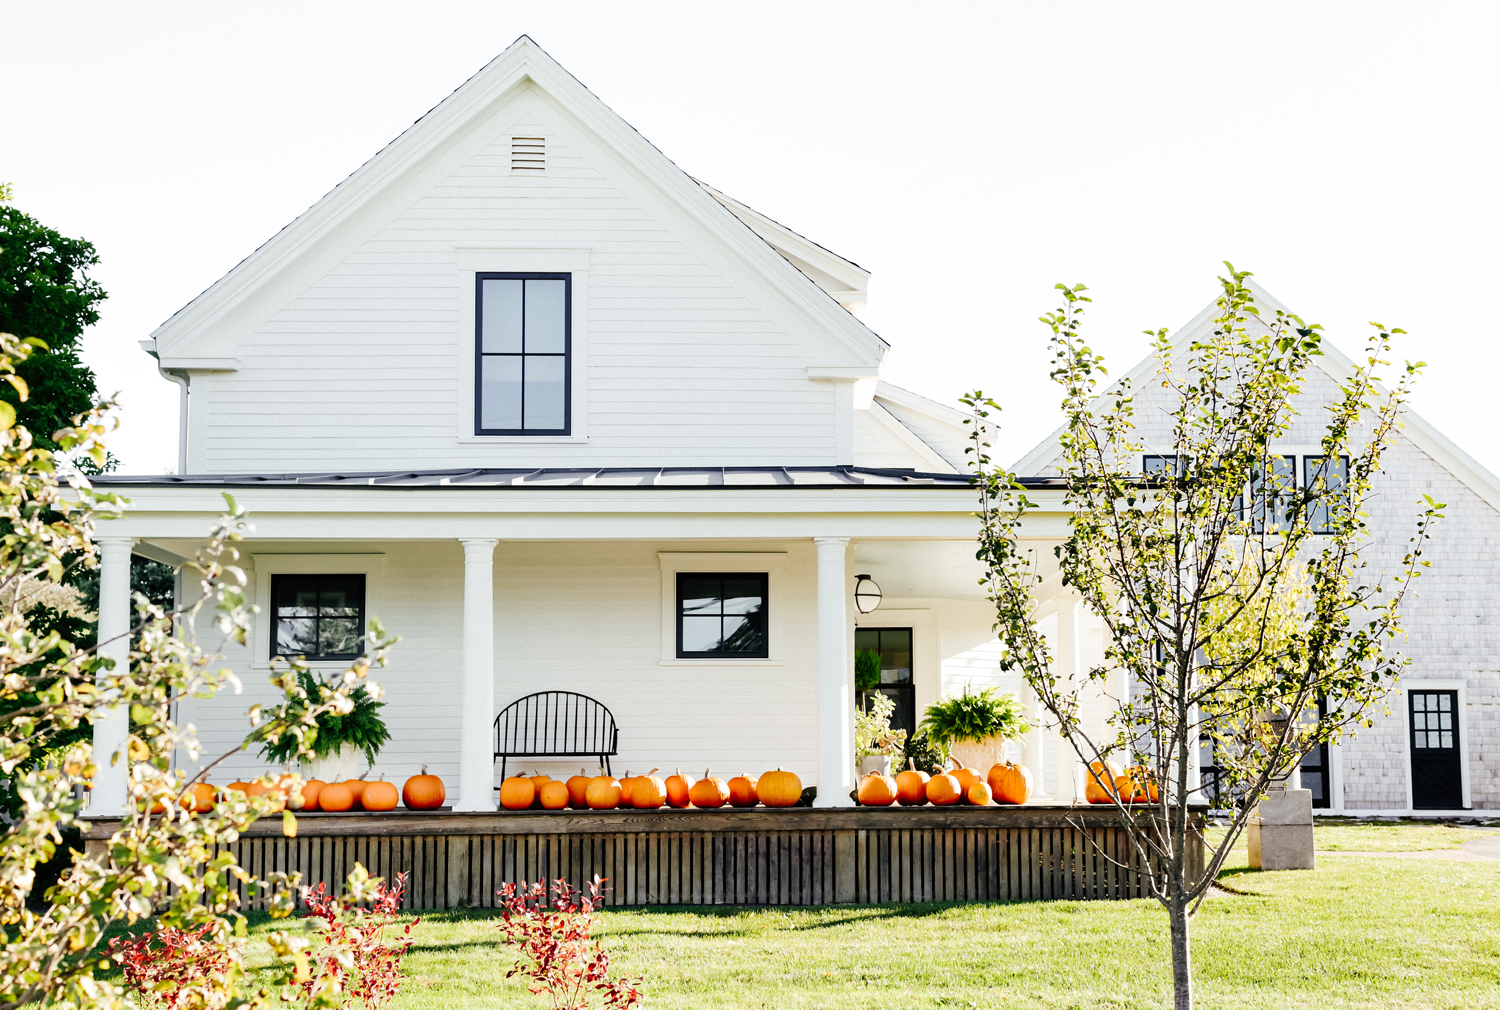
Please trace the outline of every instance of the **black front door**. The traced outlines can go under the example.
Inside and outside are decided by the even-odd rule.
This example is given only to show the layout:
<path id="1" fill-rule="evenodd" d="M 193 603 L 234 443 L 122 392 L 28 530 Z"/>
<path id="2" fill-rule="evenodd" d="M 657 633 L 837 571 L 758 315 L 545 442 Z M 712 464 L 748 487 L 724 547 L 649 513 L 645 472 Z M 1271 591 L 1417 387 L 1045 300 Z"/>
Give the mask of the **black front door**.
<path id="1" fill-rule="evenodd" d="M 890 722 L 891 729 L 906 729 L 909 738 L 915 733 L 917 721 L 912 665 L 912 628 L 857 628 L 855 634 L 856 651 L 874 651 L 880 656 L 880 683 L 875 690 L 889 696 L 896 706 Z M 861 706 L 866 706 L 866 699 L 862 697 L 856 699 Z"/>
<path id="2" fill-rule="evenodd" d="M 1462 806 L 1462 787 L 1457 690 L 1412 690 L 1409 695 L 1413 808 L 1455 810 Z"/>

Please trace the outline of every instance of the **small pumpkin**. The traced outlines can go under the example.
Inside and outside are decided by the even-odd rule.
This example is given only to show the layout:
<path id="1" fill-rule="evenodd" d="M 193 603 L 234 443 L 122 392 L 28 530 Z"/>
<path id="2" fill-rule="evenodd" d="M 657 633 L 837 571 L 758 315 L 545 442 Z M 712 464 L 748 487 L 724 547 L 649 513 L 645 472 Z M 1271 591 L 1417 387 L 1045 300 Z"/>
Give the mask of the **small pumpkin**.
<path id="1" fill-rule="evenodd" d="M 690 799 L 693 806 L 706 809 L 718 808 L 729 802 L 730 794 L 728 785 L 720 778 L 712 776 L 710 771 L 706 770 L 703 778 L 697 780 L 690 788 Z"/>
<path id="2" fill-rule="evenodd" d="M 637 809 L 656 809 L 661 807 L 667 800 L 664 781 L 653 774 L 648 774 L 637 778 L 632 789 L 630 805 Z"/>
<path id="3" fill-rule="evenodd" d="M 399 794 L 394 784 L 386 781 L 383 774 L 378 781 L 367 783 L 362 793 L 360 802 L 365 810 L 375 812 L 383 812 L 395 809 L 399 800 Z"/>
<path id="4" fill-rule="evenodd" d="M 995 802 L 1002 804 L 1025 804 L 1032 794 L 1032 776 L 1029 768 L 1009 762 L 994 765 L 986 778 Z"/>
<path id="5" fill-rule="evenodd" d="M 585 770 L 581 769 L 580 773 L 567 779 L 565 784 L 569 795 L 569 806 L 573 809 L 587 809 L 587 789 L 592 777 Z"/>
<path id="6" fill-rule="evenodd" d="M 897 787 L 897 797 L 899 804 L 907 806 L 921 805 L 927 803 L 926 788 L 930 777 L 927 773 L 916 770 L 909 758 L 909 767 L 895 776 Z"/>
<path id="7" fill-rule="evenodd" d="M 621 805 L 623 792 L 621 782 L 605 774 L 594 777 L 590 782 L 586 792 L 586 801 L 590 809 L 615 809 Z"/>
<path id="8" fill-rule="evenodd" d="M 948 773 L 957 779 L 962 791 L 966 794 L 972 785 L 983 780 L 975 770 L 966 767 L 958 760 L 954 759 L 955 768 L 951 769 Z"/>
<path id="9" fill-rule="evenodd" d="M 803 788 L 799 778 L 794 772 L 778 769 L 763 774 L 755 785 L 756 794 L 761 802 L 770 807 L 781 808 L 795 806 L 801 799 Z"/>
<path id="10" fill-rule="evenodd" d="M 536 787 L 530 778 L 519 776 L 510 776 L 503 781 L 500 790 L 500 805 L 507 810 L 517 811 L 530 808 L 536 798 Z"/>
<path id="11" fill-rule="evenodd" d="M 568 787 L 565 783 L 557 781 L 550 781 L 541 788 L 539 797 L 542 808 L 548 810 L 558 810 L 563 809 L 569 804 L 570 796 Z"/>
<path id="12" fill-rule="evenodd" d="M 344 812 L 353 808 L 355 801 L 353 790 L 345 783 L 330 783 L 321 790 L 318 797 L 319 809 L 328 812 Z"/>
<path id="13" fill-rule="evenodd" d="M 756 780 L 744 773 L 731 779 L 728 784 L 730 793 L 729 800 L 731 806 L 739 808 L 747 808 L 756 806 L 759 802 Z"/>
<path id="14" fill-rule="evenodd" d="M 423 765 L 419 774 L 409 778 L 403 786 L 402 797 L 405 806 L 411 809 L 437 809 L 444 804 L 446 797 L 444 785 L 440 777 L 428 774 L 426 765 Z"/>
<path id="15" fill-rule="evenodd" d="M 1092 762 L 1087 770 L 1085 797 L 1088 803 L 1111 803 L 1115 794 L 1116 782 L 1122 772 L 1112 761 Z"/>
<path id="16" fill-rule="evenodd" d="M 249 795 L 252 784 L 244 781 L 237 781 L 231 783 L 225 787 L 225 792 L 236 791 L 248 796 Z"/>
<path id="17" fill-rule="evenodd" d="M 969 788 L 965 795 L 966 802 L 975 806 L 986 806 L 990 804 L 993 798 L 993 793 L 988 783 L 982 780 L 976 780 Z"/>
<path id="18" fill-rule="evenodd" d="M 303 810 L 315 811 L 319 809 L 319 804 L 318 800 L 321 790 L 328 784 L 323 781 L 314 779 L 305 781 L 302 785 L 301 790 L 303 801 Z"/>
<path id="19" fill-rule="evenodd" d="M 356 806 L 360 803 L 362 799 L 363 792 L 367 784 L 366 780 L 361 778 L 347 780 L 343 783 L 350 788 L 355 798 Z"/>
<path id="20" fill-rule="evenodd" d="M 926 785 L 925 794 L 929 802 L 939 806 L 953 805 L 960 802 L 964 794 L 957 778 L 951 774 L 943 773 L 932 776 Z"/>
<path id="21" fill-rule="evenodd" d="M 898 786 L 895 778 L 878 772 L 872 772 L 861 779 L 858 786 L 858 801 L 860 805 L 881 807 L 893 804 L 898 796 Z"/>
<path id="22" fill-rule="evenodd" d="M 690 794 L 691 788 L 695 781 L 691 775 L 683 775 L 679 768 L 665 780 L 666 801 L 669 806 L 680 809 L 689 807 L 691 803 Z"/>
<path id="23" fill-rule="evenodd" d="M 1153 772 L 1142 764 L 1129 767 L 1116 781 L 1122 799 L 1132 803 L 1158 803 L 1160 798 L 1158 782 Z"/>

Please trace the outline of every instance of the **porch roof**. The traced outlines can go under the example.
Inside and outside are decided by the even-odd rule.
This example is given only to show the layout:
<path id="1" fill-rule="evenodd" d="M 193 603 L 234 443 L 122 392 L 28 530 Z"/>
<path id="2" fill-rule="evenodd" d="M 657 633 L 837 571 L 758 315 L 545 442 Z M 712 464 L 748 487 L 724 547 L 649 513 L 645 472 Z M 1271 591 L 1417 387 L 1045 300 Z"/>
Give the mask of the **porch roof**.
<path id="1" fill-rule="evenodd" d="M 821 489 L 864 488 L 968 488 L 969 474 L 846 466 L 733 466 L 729 467 L 473 468 L 328 473 L 161 475 L 101 475 L 90 479 L 94 485 L 120 487 L 147 486 L 276 486 L 413 488 L 417 489 L 458 488 L 549 490 L 572 488 L 650 489 L 757 488 Z M 1018 481 L 1028 489 L 1065 489 L 1065 481 L 1054 477 L 1034 477 Z"/>

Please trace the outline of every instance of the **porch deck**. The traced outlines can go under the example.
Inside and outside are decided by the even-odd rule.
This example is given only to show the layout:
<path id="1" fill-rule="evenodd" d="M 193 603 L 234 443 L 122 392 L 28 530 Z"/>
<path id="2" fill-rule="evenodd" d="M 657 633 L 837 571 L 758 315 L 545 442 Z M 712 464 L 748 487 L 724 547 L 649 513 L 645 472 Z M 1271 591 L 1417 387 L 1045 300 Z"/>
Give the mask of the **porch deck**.
<path id="1" fill-rule="evenodd" d="M 458 813 L 399 811 L 381 814 L 298 814 L 298 838 L 284 838 L 279 817 L 261 821 L 231 847 L 249 872 L 300 871 L 306 884 L 338 886 L 356 861 L 378 876 L 410 875 L 407 908 L 493 907 L 501 883 L 564 878 L 579 886 L 597 873 L 608 880 L 610 905 L 812 905 L 852 903 L 1134 898 L 1146 896 L 1144 874 L 1113 808 L 1031 803 L 1021 807 L 859 808 Z M 84 839 L 97 843 L 108 838 L 118 822 L 91 821 Z M 1201 844 L 1189 853 L 1193 873 L 1203 872 Z M 242 908 L 264 907 L 240 885 Z M 1197 812 L 1193 822 L 1200 831 L 1205 814 Z"/>

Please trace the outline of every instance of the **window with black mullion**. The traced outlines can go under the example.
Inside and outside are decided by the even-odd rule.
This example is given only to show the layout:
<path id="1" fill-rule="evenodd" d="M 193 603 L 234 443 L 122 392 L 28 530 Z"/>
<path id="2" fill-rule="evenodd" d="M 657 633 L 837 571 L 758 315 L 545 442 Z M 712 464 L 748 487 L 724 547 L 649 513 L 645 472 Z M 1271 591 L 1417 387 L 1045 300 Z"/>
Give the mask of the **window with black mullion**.
<path id="1" fill-rule="evenodd" d="M 571 274 L 479 274 L 476 310 L 476 433 L 484 435 L 565 435 L 570 433 Z"/>
<path id="2" fill-rule="evenodd" d="M 768 576 L 764 573 L 679 573 L 677 577 L 677 654 L 679 658 L 710 657 L 743 658 L 768 658 L 767 617 L 767 594 Z"/>
<path id="3" fill-rule="evenodd" d="M 343 660 L 361 656 L 364 625 L 365 575 L 273 575 L 272 594 L 275 613 L 275 633 L 272 643 L 272 656 L 302 656 L 309 660 Z"/>

